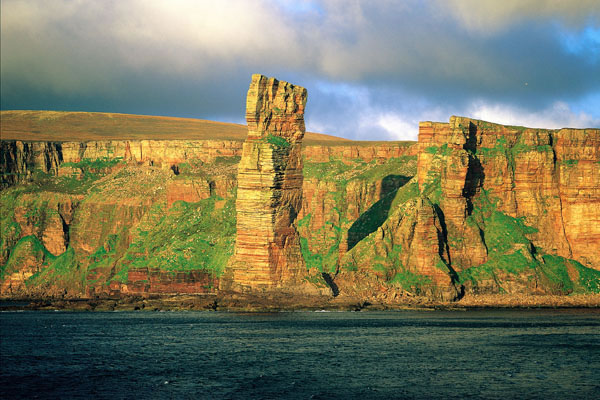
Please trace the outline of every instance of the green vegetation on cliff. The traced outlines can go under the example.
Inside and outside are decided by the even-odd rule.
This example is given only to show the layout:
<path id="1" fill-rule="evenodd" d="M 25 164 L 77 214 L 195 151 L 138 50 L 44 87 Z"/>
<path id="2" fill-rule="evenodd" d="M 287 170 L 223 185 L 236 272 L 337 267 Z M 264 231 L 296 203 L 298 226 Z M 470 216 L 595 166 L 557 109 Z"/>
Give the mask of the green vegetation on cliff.
<path id="1" fill-rule="evenodd" d="M 298 224 L 301 249 L 307 268 L 329 273 L 336 273 L 340 267 L 338 259 L 343 255 L 339 248 L 350 248 L 380 226 L 386 218 L 399 188 L 403 186 L 416 171 L 416 156 L 404 156 L 387 160 L 379 163 L 375 161 L 365 162 L 361 159 L 343 160 L 333 158 L 328 162 L 304 162 L 304 171 L 305 187 L 328 187 L 328 192 L 319 200 L 325 211 L 324 220 L 320 226 L 315 225 L 314 216 L 309 212 Z M 360 214 L 357 218 L 350 209 L 358 207 Z M 352 198 L 360 198 L 361 204 L 352 203 Z"/>
<path id="2" fill-rule="evenodd" d="M 201 162 L 184 165 L 175 175 L 175 170 L 123 164 L 120 159 L 83 160 L 77 163 L 63 163 L 60 171 L 66 171 L 66 176 L 56 176 L 38 171 L 30 182 L 5 189 L 0 192 L 1 241 L 0 246 L 0 270 L 3 281 L 12 275 L 12 283 L 6 282 L 3 293 L 35 295 L 82 295 L 90 288 L 97 293 L 112 290 L 111 282 L 127 283 L 129 268 L 148 268 L 163 271 L 181 271 L 204 270 L 221 275 L 232 252 L 235 233 L 235 191 L 228 193 L 226 200 L 218 197 L 210 183 L 221 178 L 219 193 L 223 193 L 236 170 L 237 157 L 221 158 L 207 165 Z M 211 196 L 195 203 L 175 202 L 167 208 L 167 185 L 173 181 L 199 182 Z M 30 234 L 23 238 L 23 231 Z"/>
<path id="3" fill-rule="evenodd" d="M 478 226 L 483 235 L 488 252 L 488 261 L 481 265 L 463 270 L 459 272 L 459 281 L 473 286 L 476 291 L 497 290 L 502 293 L 526 288 L 530 291 L 540 290 L 559 294 L 600 292 L 600 272 L 586 267 L 575 261 L 544 253 L 542 249 L 537 249 L 527 236 L 536 233 L 537 229 L 526 224 L 525 219 L 512 217 L 498 210 L 498 200 L 490 196 L 483 188 L 481 192 L 475 199 L 472 214 L 467 218 L 467 222 Z"/>
<path id="4" fill-rule="evenodd" d="M 84 159 L 78 162 L 66 162 L 61 164 L 61 167 L 67 167 L 80 169 L 84 173 L 93 173 L 97 171 L 104 171 L 109 172 L 115 166 L 123 162 L 123 159 L 120 157 L 110 158 L 106 158 L 90 159 Z"/>
<path id="5" fill-rule="evenodd" d="M 40 268 L 48 266 L 55 258 L 44 246 L 37 237 L 30 235 L 20 239 L 13 248 L 7 261 L 1 268 L 0 276 L 3 278 L 8 274 L 21 271 L 25 267 L 29 267 L 30 271 L 34 273 Z"/>
<path id="6" fill-rule="evenodd" d="M 405 291 L 411 293 L 418 294 L 422 291 L 420 289 L 431 285 L 432 283 L 431 279 L 425 276 L 416 274 L 412 272 L 408 271 L 400 271 L 388 282 L 392 285 L 398 285 Z"/>
<path id="7" fill-rule="evenodd" d="M 314 162 L 328 153 L 321 149 L 306 157 L 304 164 L 304 206 L 298 224 L 301 252 L 314 284 L 324 284 L 324 273 L 334 279 L 345 274 L 349 281 L 365 279 L 367 289 L 429 295 L 442 270 L 460 290 L 461 284 L 474 293 L 550 293 L 555 294 L 600 293 L 600 271 L 588 268 L 576 261 L 549 254 L 553 251 L 536 246 L 536 218 L 514 218 L 488 187 L 514 188 L 515 168 L 532 156 L 553 160 L 552 145 L 544 144 L 545 136 L 538 134 L 527 142 L 522 136 L 498 135 L 481 143 L 465 145 L 468 149 L 446 144 L 426 148 L 424 156 L 432 163 L 420 192 L 416 177 L 417 157 L 377 158 L 368 151 L 370 162 L 344 156 L 357 152 L 355 147 L 333 152 L 328 162 Z M 190 276 L 192 271 L 202 271 L 217 277 L 222 275 L 233 252 L 236 228 L 235 183 L 239 156 L 217 156 L 213 162 L 189 159 L 179 164 L 155 166 L 124 161 L 118 158 L 85 159 L 75 163 L 62 163 L 58 171 L 29 170 L 28 183 L 4 189 L 0 192 L 0 283 L 24 281 L 19 293 L 60 295 L 85 293 L 90 287 L 97 293 L 109 293 L 129 284 L 130 273 L 145 270 L 159 271 L 168 276 Z M 483 263 L 474 266 L 464 257 L 450 258 L 453 253 L 468 250 L 472 238 L 480 240 Z M 276 151 L 285 152 L 290 145 L 285 139 L 270 135 L 263 139 Z M 582 166 L 577 159 L 566 159 L 554 164 L 563 173 Z M 483 180 L 483 167 L 486 162 L 512 176 L 485 176 L 486 187 Z M 418 223 L 421 228 L 420 246 L 411 247 Z M 414 261 L 429 256 L 430 248 L 433 255 L 427 265 Z M 458 214 L 464 224 L 445 221 Z M 481 129 L 497 129 L 497 125 L 481 123 Z M 418 273 L 419 268 L 426 270 L 429 276 Z M 470 237 L 456 233 L 475 232 Z M 534 200 L 545 202 L 548 197 Z"/>
<path id="8" fill-rule="evenodd" d="M 233 198 L 225 200 L 212 197 L 196 203 L 177 202 L 168 210 L 164 210 L 164 206 L 156 207 L 152 210 L 158 217 L 155 225 L 138 228 L 136 237 L 124 254 L 116 266 L 116 273 L 118 277 L 123 278 L 123 270 L 133 268 L 145 268 L 169 271 L 209 270 L 218 276 L 222 274 L 227 263 L 233 252 L 233 245 L 235 237 L 235 204 Z"/>
<path id="9" fill-rule="evenodd" d="M 291 145 L 286 138 L 269 134 L 266 138 L 267 142 L 278 148 L 289 148 Z"/>
<path id="10" fill-rule="evenodd" d="M 44 292 L 39 289 L 49 288 L 46 293 L 60 295 L 69 293 L 74 294 L 80 293 L 85 288 L 86 280 L 86 271 L 80 268 L 73 248 L 69 247 L 65 252 L 58 256 L 53 258 L 47 267 L 42 269 L 26 281 L 27 286 L 37 293 Z"/>

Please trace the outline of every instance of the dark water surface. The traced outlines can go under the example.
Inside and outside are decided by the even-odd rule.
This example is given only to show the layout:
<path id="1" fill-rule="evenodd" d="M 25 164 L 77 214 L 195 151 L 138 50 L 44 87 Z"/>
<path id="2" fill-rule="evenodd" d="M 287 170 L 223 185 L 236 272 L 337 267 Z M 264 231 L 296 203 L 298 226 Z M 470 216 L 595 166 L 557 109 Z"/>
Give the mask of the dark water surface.
<path id="1" fill-rule="evenodd" d="M 600 399 L 600 315 L 599 311 L 519 311 L 318 313 L 312 312 L 253 314 L 182 312 L 111 312 L 107 313 L 43 312 L 0 312 L 0 398 L 104 398 L 108 399 L 181 398 L 292 398 L 296 399 L 481 398 Z"/>

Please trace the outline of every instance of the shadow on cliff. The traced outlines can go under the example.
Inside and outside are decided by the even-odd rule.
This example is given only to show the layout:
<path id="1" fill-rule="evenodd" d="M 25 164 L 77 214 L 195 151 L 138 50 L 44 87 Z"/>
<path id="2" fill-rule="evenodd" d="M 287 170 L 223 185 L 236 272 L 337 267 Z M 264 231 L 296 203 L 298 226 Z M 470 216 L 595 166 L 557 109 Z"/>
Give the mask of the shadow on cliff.
<path id="1" fill-rule="evenodd" d="M 455 300 L 459 300 L 464 297 L 465 291 L 465 287 L 460 282 L 458 274 L 452 265 L 451 255 L 448 240 L 448 236 L 447 227 L 443 211 L 438 204 L 433 204 L 434 210 L 441 225 L 442 231 L 438 233 L 438 251 L 439 255 L 442 260 L 446 259 L 448 271 L 451 281 L 457 291 Z"/>
<path id="2" fill-rule="evenodd" d="M 336 297 L 340 294 L 339 287 L 338 287 L 330 273 L 322 272 L 322 276 L 325 281 L 332 291 L 333 296 Z"/>
<path id="3" fill-rule="evenodd" d="M 467 174 L 465 179 L 465 183 L 463 188 L 462 195 L 466 200 L 467 204 L 467 214 L 471 216 L 473 209 L 472 198 L 476 195 L 480 188 L 484 186 L 485 174 L 482 165 L 478 157 L 474 155 L 477 149 L 477 128 L 471 121 L 469 128 L 469 134 L 463 148 L 467 151 L 469 156 Z"/>
<path id="4" fill-rule="evenodd" d="M 382 181 L 380 196 L 380 200 L 374 204 L 356 220 L 348 230 L 348 251 L 352 249 L 356 244 L 370 234 L 376 231 L 384 222 L 388 218 L 389 211 L 398 189 L 405 185 L 411 178 L 403 175 L 388 175 Z"/>

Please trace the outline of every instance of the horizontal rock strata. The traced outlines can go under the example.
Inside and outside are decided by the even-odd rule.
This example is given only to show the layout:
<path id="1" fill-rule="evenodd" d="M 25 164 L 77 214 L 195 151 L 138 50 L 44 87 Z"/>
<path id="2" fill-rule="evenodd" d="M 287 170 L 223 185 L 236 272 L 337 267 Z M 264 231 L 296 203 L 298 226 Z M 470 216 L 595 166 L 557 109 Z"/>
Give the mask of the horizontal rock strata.
<path id="1" fill-rule="evenodd" d="M 296 218 L 301 207 L 303 178 L 302 171 L 301 142 L 305 132 L 304 119 L 304 109 L 307 98 L 307 89 L 260 75 L 253 75 L 247 97 L 246 118 L 248 125 L 248 137 L 243 147 L 242 157 L 238 167 L 237 216 L 237 229 L 235 257 L 232 267 L 234 283 L 242 287 L 259 288 L 279 287 L 298 280 L 303 274 L 304 263 L 300 252 L 298 235 L 295 224 Z"/>
<path id="2" fill-rule="evenodd" d="M 340 142 L 301 144 L 303 96 L 281 82 L 259 77 L 256 94 L 249 103 L 247 143 L 237 140 L 120 140 L 69 142 L 0 141 L 2 168 L 0 258 L 0 295 L 5 296 L 85 296 L 166 293 L 211 293 L 235 281 L 237 289 L 297 288 L 298 282 L 318 288 L 319 293 L 396 305 L 416 295 L 445 300 L 473 294 L 563 294 L 600 291 L 600 192 L 600 131 L 596 129 L 535 129 L 501 125 L 455 116 L 447 123 L 421 122 L 418 143 Z"/>

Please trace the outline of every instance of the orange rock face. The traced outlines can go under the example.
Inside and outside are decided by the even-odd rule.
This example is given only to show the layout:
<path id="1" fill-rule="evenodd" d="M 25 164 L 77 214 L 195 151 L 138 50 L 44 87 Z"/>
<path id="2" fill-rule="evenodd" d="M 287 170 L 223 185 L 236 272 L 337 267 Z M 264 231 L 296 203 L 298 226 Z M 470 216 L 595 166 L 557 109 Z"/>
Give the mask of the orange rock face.
<path id="1" fill-rule="evenodd" d="M 499 211 L 509 216 L 523 219 L 525 224 L 538 230 L 527 235 L 534 246 L 546 253 L 574 259 L 591 268 L 600 269 L 600 262 L 597 256 L 600 252 L 600 129 L 569 129 L 551 130 L 504 126 L 460 117 L 452 117 L 449 124 L 426 122 L 420 124 L 419 138 L 418 181 L 421 191 L 426 190 L 427 185 L 438 179 L 442 191 L 437 195 L 444 216 L 449 240 L 461 238 L 450 245 L 449 252 L 452 263 L 459 270 L 484 263 L 487 259 L 486 247 L 475 227 L 466 223 L 474 203 L 484 196 L 492 202 Z"/>
<path id="2" fill-rule="evenodd" d="M 209 183 L 197 180 L 178 180 L 176 181 L 171 181 L 167 186 L 167 205 L 169 209 L 175 201 L 197 202 L 203 199 L 210 197 L 211 193 L 211 189 Z"/>
<path id="3" fill-rule="evenodd" d="M 61 194 L 52 194 L 44 196 L 37 194 L 24 194 L 21 199 L 22 203 L 14 209 L 15 220 L 20 227 L 21 237 L 33 235 L 38 238 L 48 251 L 55 256 L 62 254 L 67 248 L 69 244 L 69 227 L 72 222 L 75 210 L 79 204 L 78 196 L 73 196 Z M 38 210 L 34 213 L 32 210 Z"/>
<path id="4" fill-rule="evenodd" d="M 213 274 L 202 271 L 193 271 L 171 272 L 145 268 L 141 269 L 133 269 L 128 272 L 128 284 L 119 286 L 117 290 L 122 293 L 134 294 L 149 293 L 176 294 L 181 293 L 192 294 L 212 292 L 218 285 L 218 281 Z"/>
<path id="5" fill-rule="evenodd" d="M 391 292 L 400 289 L 409 293 L 452 299 L 466 292 L 487 293 L 568 293 L 589 284 L 580 280 L 580 273 L 586 267 L 599 270 L 600 188 L 600 129 L 572 129 L 550 130 L 506 126 L 460 117 L 452 117 L 449 123 L 424 122 L 420 124 L 418 148 L 417 174 L 406 186 L 399 189 L 384 223 L 341 257 L 342 270 L 336 280 L 341 292 L 352 292 L 364 295 L 377 290 Z"/>
<path id="6" fill-rule="evenodd" d="M 287 285 L 299 279 L 304 266 L 300 251 L 296 220 L 302 204 L 302 169 L 301 142 L 305 132 L 304 119 L 304 109 L 307 98 L 307 89 L 260 75 L 253 75 L 248 93 L 246 116 L 248 127 L 248 137 L 243 147 L 242 157 L 238 168 L 237 217 L 237 232 L 235 253 L 232 265 L 232 277 L 235 285 L 251 288 L 272 288 Z"/>
<path id="7" fill-rule="evenodd" d="M 420 192 L 427 191 L 428 185 L 441 189 L 440 194 L 430 193 L 429 196 L 439 197 L 439 214 L 444 217 L 444 235 L 452 243 L 448 250 L 449 256 L 448 263 L 456 264 L 464 268 L 481 264 L 487 260 L 487 251 L 476 226 L 468 224 L 466 219 L 472 206 L 471 198 L 479 188 L 481 184 L 481 166 L 479 161 L 473 153 L 473 142 L 476 138 L 474 130 L 469 130 L 468 122 L 466 130 L 462 128 L 461 120 L 453 118 L 449 124 L 433 123 L 428 122 L 420 123 L 419 132 L 419 151 L 417 177 Z"/>
<path id="8" fill-rule="evenodd" d="M 418 142 L 305 142 L 303 118 L 306 90 L 256 74 L 250 87 L 247 106 L 248 140 L 103 140 L 84 142 L 46 142 L 0 141 L 2 176 L 0 263 L 3 267 L 0 294 L 31 296 L 133 293 L 203 293 L 223 289 L 277 289 L 308 292 L 306 284 L 340 294 L 397 303 L 399 297 L 421 295 L 441 299 L 456 299 L 463 293 L 569 294 L 598 291 L 600 278 L 587 268 L 600 269 L 600 129 L 548 130 L 506 126 L 455 116 L 447 123 L 421 122 Z"/>
<path id="9" fill-rule="evenodd" d="M 328 162 L 332 159 L 353 160 L 360 159 L 368 163 L 374 160 L 379 164 L 383 163 L 390 159 L 405 156 L 417 156 L 417 147 L 413 146 L 414 142 L 383 142 L 375 143 L 371 142 L 367 145 L 353 145 L 351 142 L 340 145 L 331 146 L 307 145 L 303 147 L 303 151 L 306 161 L 311 162 Z"/>
<path id="10" fill-rule="evenodd" d="M 44 251 L 40 242 L 35 236 L 28 236 L 20 242 L 18 246 L 14 248 L 13 253 L 4 268 L 4 275 L 3 279 L 0 283 L 0 295 L 28 294 L 28 289 L 26 282 L 29 278 L 43 270 L 47 263 L 49 255 Z"/>
<path id="11" fill-rule="evenodd" d="M 356 293 L 368 296 L 375 287 L 385 291 L 390 289 L 404 287 L 395 283 L 412 277 L 411 288 L 407 284 L 404 290 L 434 298 L 452 300 L 459 294 L 454 284 L 453 272 L 448 266 L 448 252 L 445 244 L 442 223 L 433 205 L 427 198 L 419 197 L 410 200 L 396 208 L 382 226 L 375 232 L 360 242 L 342 258 L 342 263 L 358 273 L 359 278 L 352 273 L 342 273 L 337 281 L 342 292 Z"/>

